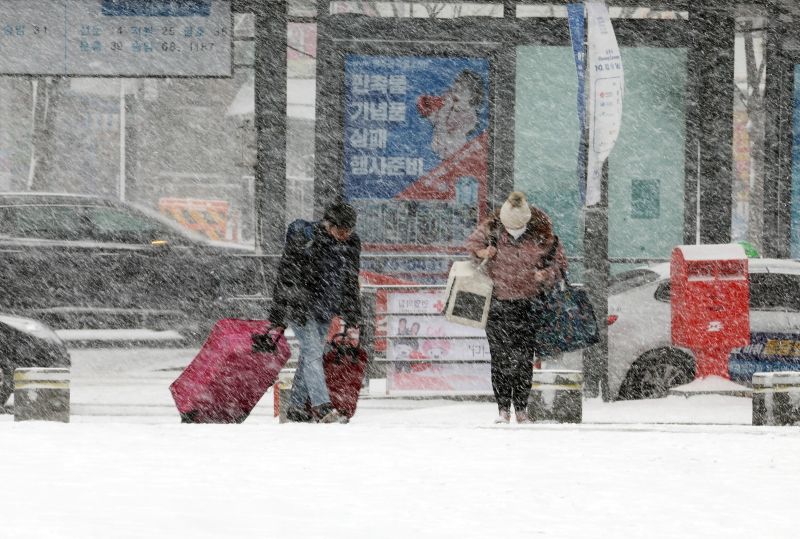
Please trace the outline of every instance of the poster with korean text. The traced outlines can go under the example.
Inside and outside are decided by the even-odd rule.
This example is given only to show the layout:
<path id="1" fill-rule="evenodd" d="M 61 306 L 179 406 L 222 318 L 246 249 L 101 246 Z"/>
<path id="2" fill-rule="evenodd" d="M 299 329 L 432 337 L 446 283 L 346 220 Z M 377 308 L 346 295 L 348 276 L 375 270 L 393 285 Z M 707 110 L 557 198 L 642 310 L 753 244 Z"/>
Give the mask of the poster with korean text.
<path id="1" fill-rule="evenodd" d="M 457 252 L 480 219 L 487 216 L 487 177 L 489 110 L 489 62 L 486 58 L 349 55 L 345 64 L 345 94 L 344 187 L 346 197 L 359 211 L 358 231 L 367 250 Z"/>

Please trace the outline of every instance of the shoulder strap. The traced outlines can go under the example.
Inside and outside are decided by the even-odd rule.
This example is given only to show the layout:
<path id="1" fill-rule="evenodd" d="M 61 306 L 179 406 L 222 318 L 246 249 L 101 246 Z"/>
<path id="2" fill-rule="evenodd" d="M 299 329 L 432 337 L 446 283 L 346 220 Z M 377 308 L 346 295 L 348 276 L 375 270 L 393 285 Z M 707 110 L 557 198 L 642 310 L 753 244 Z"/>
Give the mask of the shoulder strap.
<path id="1" fill-rule="evenodd" d="M 554 263 L 560 241 L 557 235 L 554 235 L 554 239 L 553 244 L 545 257 L 546 265 L 550 265 Z M 567 275 L 563 268 L 559 268 L 559 272 L 561 275 L 562 279 L 567 286 L 569 286 L 569 283 Z"/>
<path id="2" fill-rule="evenodd" d="M 500 226 L 498 217 L 494 215 L 488 224 L 489 236 L 489 245 L 496 248 L 498 247 L 500 231 Z"/>
<path id="3" fill-rule="evenodd" d="M 559 239 L 557 235 L 554 235 L 554 239 L 552 244 L 547 254 L 543 257 L 542 262 L 542 266 L 545 267 L 552 264 L 554 261 L 556 256 L 559 243 Z"/>

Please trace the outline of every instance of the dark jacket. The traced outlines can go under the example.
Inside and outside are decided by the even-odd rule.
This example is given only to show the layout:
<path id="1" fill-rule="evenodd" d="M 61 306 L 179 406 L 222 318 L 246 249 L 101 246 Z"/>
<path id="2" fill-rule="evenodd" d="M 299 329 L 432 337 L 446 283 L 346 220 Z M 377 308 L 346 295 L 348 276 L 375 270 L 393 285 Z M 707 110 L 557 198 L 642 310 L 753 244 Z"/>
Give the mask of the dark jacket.
<path id="1" fill-rule="evenodd" d="M 361 242 L 358 236 L 354 231 L 346 242 L 340 242 L 328 234 L 322 223 L 297 220 L 290 224 L 287 231 L 283 254 L 278 266 L 273 291 L 273 301 L 269 319 L 275 324 L 285 325 L 286 319 L 301 324 L 310 318 L 326 321 L 337 315 L 341 315 L 347 325 L 359 325 L 361 320 L 361 307 L 358 278 L 360 263 Z"/>

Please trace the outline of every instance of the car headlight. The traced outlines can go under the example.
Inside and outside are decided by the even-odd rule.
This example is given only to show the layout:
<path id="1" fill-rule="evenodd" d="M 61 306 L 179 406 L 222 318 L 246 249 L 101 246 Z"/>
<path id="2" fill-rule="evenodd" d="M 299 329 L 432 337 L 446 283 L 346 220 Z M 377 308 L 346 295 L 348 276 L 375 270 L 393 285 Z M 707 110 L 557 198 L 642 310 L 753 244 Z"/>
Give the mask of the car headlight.
<path id="1" fill-rule="evenodd" d="M 14 328 L 21 332 L 34 336 L 41 339 L 56 343 L 62 342 L 55 332 L 47 326 L 35 320 L 21 317 L 5 315 L 0 315 L 0 322 Z"/>

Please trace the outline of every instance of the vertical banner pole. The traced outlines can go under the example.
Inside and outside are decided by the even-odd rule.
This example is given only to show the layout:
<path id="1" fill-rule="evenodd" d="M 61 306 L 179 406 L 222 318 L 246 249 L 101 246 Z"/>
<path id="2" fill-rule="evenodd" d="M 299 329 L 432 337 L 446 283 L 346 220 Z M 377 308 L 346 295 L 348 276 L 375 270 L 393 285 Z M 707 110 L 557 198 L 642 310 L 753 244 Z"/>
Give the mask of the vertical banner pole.
<path id="1" fill-rule="evenodd" d="M 624 76 L 620 53 L 606 4 L 601 0 L 587 0 L 586 5 L 586 41 L 587 45 L 586 78 L 588 88 L 586 109 L 588 116 L 586 123 L 586 183 L 584 205 L 584 282 L 594 306 L 600 329 L 600 343 L 584 351 L 585 392 L 587 396 L 596 397 L 601 394 L 604 401 L 612 399 L 608 387 L 608 293 L 610 268 L 608 248 L 608 166 L 607 159 L 615 144 L 619 133 L 622 116 L 622 101 L 624 90 Z"/>

